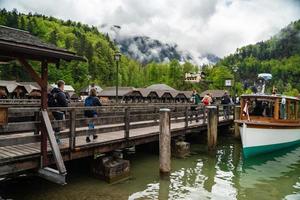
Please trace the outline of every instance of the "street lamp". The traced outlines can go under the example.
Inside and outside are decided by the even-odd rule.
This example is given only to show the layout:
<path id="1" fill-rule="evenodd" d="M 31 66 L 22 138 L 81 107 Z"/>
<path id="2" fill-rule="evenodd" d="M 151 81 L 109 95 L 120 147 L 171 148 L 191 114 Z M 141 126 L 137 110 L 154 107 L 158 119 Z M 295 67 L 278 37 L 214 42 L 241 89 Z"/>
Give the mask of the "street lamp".
<path id="1" fill-rule="evenodd" d="M 118 50 L 116 53 L 115 51 L 114 58 L 116 62 L 117 69 L 116 70 L 116 103 L 118 103 L 118 76 L 119 66 L 119 62 L 121 59 L 121 54 Z"/>
<path id="2" fill-rule="evenodd" d="M 236 103 L 236 74 L 238 70 L 238 66 L 234 66 L 233 68 L 234 76 L 234 103 Z"/>

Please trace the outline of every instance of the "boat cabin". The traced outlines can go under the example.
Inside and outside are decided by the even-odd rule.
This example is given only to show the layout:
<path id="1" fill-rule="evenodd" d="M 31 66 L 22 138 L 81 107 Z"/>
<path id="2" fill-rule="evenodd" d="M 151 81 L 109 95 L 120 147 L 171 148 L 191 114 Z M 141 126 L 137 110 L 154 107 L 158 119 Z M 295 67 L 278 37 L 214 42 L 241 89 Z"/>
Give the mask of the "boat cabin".
<path id="1" fill-rule="evenodd" d="M 241 95 L 241 110 L 240 117 L 241 121 L 259 122 L 280 123 L 300 123 L 299 104 L 299 99 L 295 97 L 284 96 L 278 95 L 260 95 L 253 94 L 249 95 Z"/>

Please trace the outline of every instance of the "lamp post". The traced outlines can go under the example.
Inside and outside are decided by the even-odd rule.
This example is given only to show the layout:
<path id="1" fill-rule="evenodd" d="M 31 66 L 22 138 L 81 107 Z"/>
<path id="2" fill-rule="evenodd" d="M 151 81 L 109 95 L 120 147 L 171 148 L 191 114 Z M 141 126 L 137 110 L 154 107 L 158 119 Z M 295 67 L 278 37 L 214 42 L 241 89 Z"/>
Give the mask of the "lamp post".
<path id="1" fill-rule="evenodd" d="M 116 71 L 116 103 L 118 103 L 118 76 L 119 66 L 119 62 L 121 58 L 121 54 L 118 50 L 114 55 L 114 58 L 116 62 L 116 68 L 117 66 Z"/>
<path id="2" fill-rule="evenodd" d="M 233 67 L 234 77 L 234 103 L 236 103 L 236 73 L 238 69 L 238 67 L 236 66 Z"/>

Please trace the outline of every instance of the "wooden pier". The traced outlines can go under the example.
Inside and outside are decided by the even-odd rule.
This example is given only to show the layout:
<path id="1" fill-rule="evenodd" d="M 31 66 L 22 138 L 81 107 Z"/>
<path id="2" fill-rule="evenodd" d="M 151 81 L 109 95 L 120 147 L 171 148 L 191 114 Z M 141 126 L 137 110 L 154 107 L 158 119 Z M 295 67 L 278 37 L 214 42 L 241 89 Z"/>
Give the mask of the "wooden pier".
<path id="1" fill-rule="evenodd" d="M 171 134 L 172 137 L 198 132 L 202 130 L 207 130 L 207 121 L 206 108 L 202 107 L 196 111 L 191 111 L 190 105 L 169 105 L 144 105 L 128 106 L 124 105 L 120 106 L 105 106 L 94 108 L 75 107 L 61 108 L 52 108 L 47 110 L 50 116 L 50 122 L 53 127 L 60 127 L 62 131 L 60 136 L 64 144 L 59 145 L 59 151 L 64 162 L 71 160 L 92 156 L 96 154 L 108 152 L 115 150 L 156 141 L 159 139 L 159 108 L 170 108 Z M 39 108 L 8 108 L 8 115 L 9 123 L 0 126 L 0 176 L 5 177 L 21 173 L 26 173 L 26 170 L 35 169 L 37 170 L 41 168 L 41 146 L 40 142 L 41 138 L 40 130 L 41 126 L 42 113 Z M 93 120 L 95 124 L 95 132 L 99 137 L 90 143 L 86 143 L 87 127 L 87 123 L 90 118 L 85 118 L 83 114 L 86 109 L 96 109 L 100 116 Z M 47 147 L 47 165 L 56 164 L 60 161 L 56 159 L 53 153 L 53 148 L 48 140 Z M 222 107 L 218 108 L 218 126 L 231 125 L 233 121 L 233 116 L 225 120 L 223 116 Z M 66 113 L 66 119 L 58 121 L 51 118 L 51 112 L 59 110 Z M 233 105 L 230 112 L 233 113 Z M 196 112 L 198 116 L 195 117 Z"/>

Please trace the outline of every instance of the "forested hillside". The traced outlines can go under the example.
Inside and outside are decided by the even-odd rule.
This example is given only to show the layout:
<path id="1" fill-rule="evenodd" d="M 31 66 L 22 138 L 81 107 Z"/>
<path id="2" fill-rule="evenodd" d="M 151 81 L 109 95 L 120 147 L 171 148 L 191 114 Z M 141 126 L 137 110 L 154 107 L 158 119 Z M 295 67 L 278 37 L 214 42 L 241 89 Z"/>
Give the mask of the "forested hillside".
<path id="1" fill-rule="evenodd" d="M 115 45 L 108 36 L 102 33 L 95 27 L 68 20 L 64 21 L 55 18 L 37 14 L 29 14 L 27 15 L 19 13 L 15 10 L 9 12 L 4 9 L 0 11 L 0 24 L 11 27 L 26 30 L 45 41 L 75 52 L 78 54 L 87 57 L 88 63 L 81 62 L 61 63 L 59 70 L 55 66 L 51 66 L 49 70 L 49 81 L 54 82 L 58 79 L 64 79 L 66 83 L 71 84 L 77 89 L 87 85 L 90 82 L 95 82 L 103 87 L 115 85 L 115 80 L 116 64 L 113 57 L 114 53 L 117 49 Z M 190 85 L 184 82 L 184 72 L 191 72 L 198 69 L 189 63 L 182 65 L 176 60 L 164 64 L 160 63 L 151 63 L 144 65 L 134 60 L 123 55 L 121 60 L 119 74 L 119 81 L 120 85 L 125 86 L 143 87 L 155 83 L 165 83 L 170 85 L 179 89 L 190 89 L 197 86 Z M 1 79 L 6 79 L 28 80 L 29 78 L 22 68 L 16 62 L 9 65 L 0 65 Z"/>
<path id="2" fill-rule="evenodd" d="M 237 49 L 235 53 L 226 57 L 217 63 L 216 67 L 225 67 L 228 69 L 232 70 L 233 66 L 238 66 L 238 71 L 237 78 L 246 88 L 253 83 L 258 73 L 271 73 L 273 76 L 272 82 L 269 86 L 269 92 L 273 85 L 278 88 L 279 92 L 283 93 L 287 93 L 291 95 L 297 95 L 300 90 L 300 19 L 290 24 L 273 37 L 266 41 L 259 42 L 253 45 L 248 45 L 244 47 Z"/>
<path id="3" fill-rule="evenodd" d="M 180 64 L 178 60 L 172 60 L 168 63 L 157 63 L 153 62 L 144 64 L 123 55 L 121 61 L 119 73 L 119 85 L 126 86 L 143 87 L 155 83 L 165 83 L 180 90 L 184 90 L 196 88 L 200 91 L 208 88 L 213 89 L 224 89 L 224 81 L 227 79 L 233 79 L 233 67 L 237 65 L 238 69 L 237 74 L 236 73 L 238 93 L 245 92 L 254 82 L 258 73 L 268 72 L 272 74 L 273 78 L 271 83 L 268 87 L 269 92 L 273 86 L 276 86 L 281 93 L 285 92 L 292 95 L 297 95 L 300 88 L 300 20 L 292 23 L 268 40 L 260 42 L 237 49 L 235 53 L 229 55 L 218 62 L 214 67 L 208 66 L 204 66 L 204 70 L 207 76 L 207 81 L 200 84 L 193 84 L 184 82 L 184 73 L 197 71 L 198 67 L 188 63 Z M 65 21 L 58 19 L 37 14 L 29 14 L 27 15 L 19 13 L 15 10 L 9 12 L 4 9 L 0 11 L 0 24 L 7 26 L 26 30 L 47 42 L 55 44 L 60 47 L 73 51 L 87 58 L 88 62 L 72 62 L 70 63 L 62 62 L 59 69 L 52 65 L 49 70 L 49 81 L 54 82 L 58 79 L 64 79 L 68 84 L 72 84 L 77 90 L 93 81 L 103 87 L 115 85 L 116 65 L 113 56 L 118 49 L 112 40 L 95 27 L 69 20 Z M 0 78 L 8 80 L 13 79 L 28 81 L 29 77 L 16 62 L 8 65 L 0 65 Z"/>

